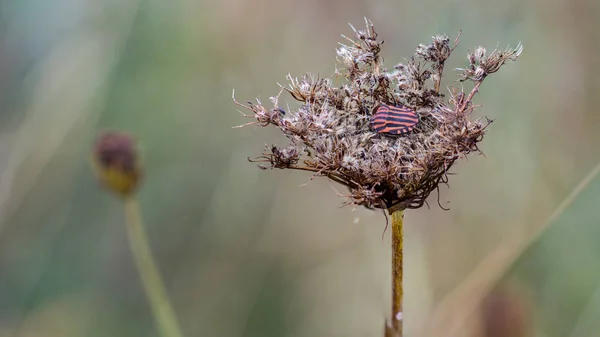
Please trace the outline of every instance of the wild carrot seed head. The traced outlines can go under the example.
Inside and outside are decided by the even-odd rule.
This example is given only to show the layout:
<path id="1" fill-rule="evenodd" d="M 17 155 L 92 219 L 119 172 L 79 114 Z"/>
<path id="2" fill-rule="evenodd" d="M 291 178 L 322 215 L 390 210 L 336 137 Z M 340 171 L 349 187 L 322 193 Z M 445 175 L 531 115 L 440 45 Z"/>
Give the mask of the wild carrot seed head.
<path id="1" fill-rule="evenodd" d="M 471 80 L 476 84 L 468 96 L 461 90 L 452 86 L 448 100 L 439 90 L 445 62 L 458 44 L 458 38 L 452 43 L 447 36 L 435 36 L 430 44 L 418 46 L 413 57 L 404 64 L 398 64 L 391 70 L 384 68 L 380 54 L 383 41 L 379 39 L 372 23 L 365 19 L 367 29 L 354 31 L 354 39 L 344 38 L 349 42 L 336 49 L 339 66 L 332 78 L 321 78 L 308 74 L 298 79 L 288 75 L 288 83 L 271 101 L 273 108 L 266 108 L 260 100 L 243 104 L 235 103 L 251 111 L 255 121 L 244 125 L 276 126 L 289 140 L 289 144 L 282 147 L 274 145 L 267 147 L 261 156 L 250 161 L 265 163 L 260 168 L 296 169 L 315 172 L 349 188 L 346 203 L 365 206 L 369 208 L 400 209 L 422 207 L 431 192 L 437 189 L 439 184 L 448 182 L 447 172 L 456 160 L 472 152 L 480 152 L 478 145 L 482 140 L 490 121 L 474 118 L 472 99 L 484 78 L 495 72 L 508 60 L 515 60 L 523 50 L 520 45 L 515 49 L 487 54 L 479 48 L 468 55 L 469 67 L 460 70 L 459 80 Z M 418 114 L 419 121 L 412 131 L 398 136 L 376 132 L 370 122 L 377 107 L 383 105 L 408 107 Z M 288 112 L 279 104 L 280 96 L 285 89 L 299 105 Z"/>

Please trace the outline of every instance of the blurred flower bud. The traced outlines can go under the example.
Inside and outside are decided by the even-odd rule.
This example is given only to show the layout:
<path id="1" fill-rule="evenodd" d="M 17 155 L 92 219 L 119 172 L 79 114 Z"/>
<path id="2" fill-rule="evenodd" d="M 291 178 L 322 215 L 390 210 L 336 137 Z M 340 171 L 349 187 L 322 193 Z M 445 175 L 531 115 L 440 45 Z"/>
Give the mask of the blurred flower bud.
<path id="1" fill-rule="evenodd" d="M 483 336 L 488 337 L 527 337 L 532 336 L 532 310 L 528 298 L 524 296 L 523 291 L 518 292 L 516 286 L 502 285 L 490 293 L 487 298 L 482 309 Z"/>
<path id="2" fill-rule="evenodd" d="M 135 139 L 131 136 L 120 132 L 110 131 L 101 133 L 97 139 L 93 151 L 93 160 L 97 175 L 102 185 L 114 193 L 122 197 L 128 196 L 135 192 L 142 177 L 142 173 L 139 161 L 137 149 L 135 147 Z"/>

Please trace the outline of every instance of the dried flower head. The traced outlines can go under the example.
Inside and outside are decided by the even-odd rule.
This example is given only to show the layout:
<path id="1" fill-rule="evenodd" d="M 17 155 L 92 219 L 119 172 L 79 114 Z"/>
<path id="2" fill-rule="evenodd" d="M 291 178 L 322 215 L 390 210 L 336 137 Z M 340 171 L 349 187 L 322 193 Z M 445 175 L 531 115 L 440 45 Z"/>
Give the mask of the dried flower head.
<path id="1" fill-rule="evenodd" d="M 142 177 L 142 172 L 139 162 L 138 153 L 135 144 L 135 139 L 131 136 L 123 133 L 110 131 L 100 134 L 96 141 L 93 152 L 93 162 L 100 182 L 108 189 L 118 195 L 123 197 L 131 195 L 137 188 Z"/>
<path id="2" fill-rule="evenodd" d="M 274 108 L 267 108 L 258 100 L 244 104 L 233 101 L 254 114 L 246 116 L 257 120 L 240 126 L 257 125 L 278 127 L 291 142 L 285 147 L 268 146 L 261 156 L 251 161 L 267 163 L 260 168 L 296 169 L 313 172 L 319 176 L 324 176 L 349 188 L 346 204 L 362 205 L 370 208 L 401 209 L 422 207 L 431 192 L 437 189 L 440 183 L 448 183 L 447 172 L 456 160 L 472 152 L 479 152 L 478 144 L 482 139 L 490 120 L 474 119 L 471 114 L 475 107 L 472 100 L 486 76 L 495 72 L 508 60 L 515 60 L 522 51 L 520 44 L 515 50 L 495 51 L 488 55 L 481 47 L 468 55 L 469 67 L 461 70 L 460 80 L 472 80 L 475 87 L 466 95 L 460 88 L 452 87 L 447 101 L 439 91 L 445 63 L 458 44 L 458 37 L 452 43 L 447 36 L 434 36 L 431 44 L 418 46 L 414 56 L 404 64 L 397 64 L 391 71 L 384 68 L 380 54 L 382 43 L 371 22 L 365 19 L 366 30 L 354 30 L 355 39 L 344 37 L 349 43 L 340 45 L 336 53 L 340 66 L 331 78 L 320 78 L 309 74 L 298 79 L 288 75 L 289 84 L 282 89 L 277 96 L 271 98 Z M 377 132 L 372 126 L 372 117 L 381 105 L 390 106 L 402 106 L 416 113 L 420 122 L 409 132 L 398 136 Z M 279 105 L 280 96 L 285 89 L 300 105 L 288 112 Z"/>

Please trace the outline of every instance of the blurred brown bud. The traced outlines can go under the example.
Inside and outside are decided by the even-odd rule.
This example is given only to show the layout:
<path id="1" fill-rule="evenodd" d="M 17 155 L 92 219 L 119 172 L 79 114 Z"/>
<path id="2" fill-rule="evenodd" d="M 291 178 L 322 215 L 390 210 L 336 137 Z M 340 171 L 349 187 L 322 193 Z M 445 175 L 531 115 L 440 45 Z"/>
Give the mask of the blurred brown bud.
<path id="1" fill-rule="evenodd" d="M 485 301 L 482 314 L 483 332 L 482 336 L 489 337 L 525 337 L 532 336 L 532 314 L 528 299 L 522 292 L 518 291 L 514 286 L 502 285 L 490 293 Z"/>
<path id="2" fill-rule="evenodd" d="M 101 133 L 97 139 L 93 151 L 93 160 L 97 175 L 102 185 L 119 196 L 124 197 L 128 196 L 135 192 L 142 177 L 142 172 L 139 161 L 138 154 L 135 144 L 135 140 L 131 135 L 113 131 Z"/>

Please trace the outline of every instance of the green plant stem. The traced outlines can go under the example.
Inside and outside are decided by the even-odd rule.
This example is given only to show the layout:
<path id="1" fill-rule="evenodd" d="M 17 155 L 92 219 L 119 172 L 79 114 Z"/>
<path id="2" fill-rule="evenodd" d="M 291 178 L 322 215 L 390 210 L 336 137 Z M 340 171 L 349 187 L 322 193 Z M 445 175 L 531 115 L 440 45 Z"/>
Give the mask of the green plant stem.
<path id="1" fill-rule="evenodd" d="M 391 324 L 386 325 L 386 336 L 401 337 L 403 333 L 402 315 L 403 311 L 403 218 L 404 214 L 403 210 L 394 210 L 391 215 L 392 219 L 392 311 Z"/>
<path id="2" fill-rule="evenodd" d="M 167 337 L 181 337 L 182 335 L 173 309 L 167 295 L 165 288 L 158 270 L 152 257 L 146 234 L 144 230 L 139 204 L 134 196 L 129 196 L 124 199 L 125 209 L 126 223 L 131 250 L 143 284 L 146 295 L 149 301 L 157 324 L 162 336 Z"/>

